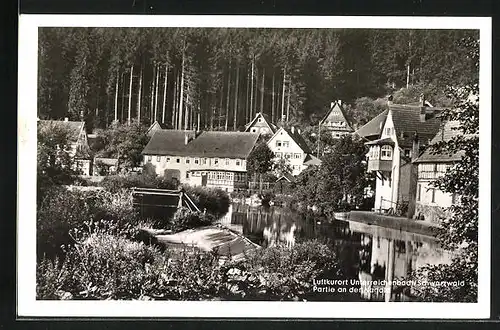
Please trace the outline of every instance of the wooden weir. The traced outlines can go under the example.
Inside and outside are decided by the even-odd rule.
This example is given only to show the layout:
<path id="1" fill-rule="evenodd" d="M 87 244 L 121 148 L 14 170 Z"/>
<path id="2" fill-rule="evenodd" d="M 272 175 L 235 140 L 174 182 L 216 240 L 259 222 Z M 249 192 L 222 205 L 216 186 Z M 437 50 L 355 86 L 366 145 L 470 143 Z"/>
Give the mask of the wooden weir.
<path id="1" fill-rule="evenodd" d="M 133 205 L 140 210 L 141 217 L 146 218 L 167 218 L 173 215 L 178 208 L 185 207 L 191 211 L 201 212 L 199 208 L 193 201 L 188 194 L 181 190 L 158 189 L 150 188 L 135 188 L 132 189 Z"/>

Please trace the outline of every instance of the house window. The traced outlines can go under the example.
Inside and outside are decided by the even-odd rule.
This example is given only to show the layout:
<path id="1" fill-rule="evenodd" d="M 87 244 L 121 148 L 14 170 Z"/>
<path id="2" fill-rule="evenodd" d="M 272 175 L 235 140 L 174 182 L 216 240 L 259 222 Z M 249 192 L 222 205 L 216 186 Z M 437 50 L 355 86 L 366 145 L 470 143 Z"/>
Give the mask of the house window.
<path id="1" fill-rule="evenodd" d="M 180 163 L 180 158 L 177 158 L 176 161 L 176 163 Z"/>
<path id="2" fill-rule="evenodd" d="M 431 189 L 431 202 L 434 203 L 435 201 L 435 189 Z"/>
<path id="3" fill-rule="evenodd" d="M 286 159 L 290 159 L 291 158 L 291 154 L 289 153 L 285 153 L 285 157 Z"/>
<path id="4" fill-rule="evenodd" d="M 186 179 L 190 178 L 189 177 L 189 172 L 186 172 Z"/>
<path id="5" fill-rule="evenodd" d="M 190 159 L 188 158 L 186 158 L 185 163 L 188 164 L 190 163 Z"/>
<path id="6" fill-rule="evenodd" d="M 260 124 L 262 122 L 262 118 L 259 118 L 258 121 Z"/>
<path id="7" fill-rule="evenodd" d="M 282 158 L 282 153 L 281 152 L 277 152 L 276 155 L 277 158 Z"/>
<path id="8" fill-rule="evenodd" d="M 170 161 L 170 157 L 167 157 L 166 160 L 168 163 Z"/>
<path id="9" fill-rule="evenodd" d="M 214 160 L 214 165 L 217 166 L 218 166 L 219 160 L 220 159 L 216 158 Z"/>
<path id="10" fill-rule="evenodd" d="M 381 159 L 384 160 L 391 160 L 392 158 L 392 147 L 387 145 L 383 145 L 381 149 Z"/>
<path id="11" fill-rule="evenodd" d="M 386 128 L 385 131 L 386 135 L 391 135 L 392 131 L 392 128 L 388 127 L 390 128 Z"/>
<path id="12" fill-rule="evenodd" d="M 207 158 L 203 158 L 203 165 L 206 165 L 207 163 Z"/>
<path id="13" fill-rule="evenodd" d="M 241 163 L 240 160 L 236 160 L 236 166 L 240 166 Z"/>
<path id="14" fill-rule="evenodd" d="M 152 156 L 147 156 L 147 161 L 150 162 L 152 161 Z"/>
<path id="15" fill-rule="evenodd" d="M 283 141 L 283 147 L 289 147 L 289 141 Z"/>
<path id="16" fill-rule="evenodd" d="M 417 189 L 417 201 L 420 201 L 421 199 L 421 184 L 418 184 Z"/>
<path id="17" fill-rule="evenodd" d="M 198 165 L 199 163 L 199 158 L 195 158 L 194 161 L 194 163 Z"/>
<path id="18" fill-rule="evenodd" d="M 281 147 L 282 145 L 282 141 L 278 140 L 276 142 L 276 147 Z"/>
<path id="19" fill-rule="evenodd" d="M 374 146 L 370 148 L 371 156 L 370 158 L 375 159 L 379 159 L 379 153 L 380 147 L 378 146 Z"/>
<path id="20" fill-rule="evenodd" d="M 157 162 L 160 162 L 161 158 L 161 156 L 157 156 Z"/>
<path id="21" fill-rule="evenodd" d="M 295 159 L 300 159 L 301 158 L 301 154 L 299 153 L 295 153 L 294 156 Z"/>
<path id="22" fill-rule="evenodd" d="M 225 160 L 225 164 L 226 166 L 229 165 L 230 161 L 229 158 L 226 158 Z"/>

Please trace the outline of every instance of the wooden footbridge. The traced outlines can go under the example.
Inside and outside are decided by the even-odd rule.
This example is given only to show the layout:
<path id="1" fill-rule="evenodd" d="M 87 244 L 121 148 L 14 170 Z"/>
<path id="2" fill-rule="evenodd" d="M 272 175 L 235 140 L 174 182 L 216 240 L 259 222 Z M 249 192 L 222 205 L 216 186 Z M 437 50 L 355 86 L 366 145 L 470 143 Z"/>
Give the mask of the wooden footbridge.
<path id="1" fill-rule="evenodd" d="M 192 211 L 200 212 L 199 208 L 193 201 L 188 194 L 181 189 L 179 190 L 145 188 L 132 188 L 133 205 L 140 210 L 141 217 L 146 218 L 166 218 L 172 216 L 176 210 L 184 207 Z"/>

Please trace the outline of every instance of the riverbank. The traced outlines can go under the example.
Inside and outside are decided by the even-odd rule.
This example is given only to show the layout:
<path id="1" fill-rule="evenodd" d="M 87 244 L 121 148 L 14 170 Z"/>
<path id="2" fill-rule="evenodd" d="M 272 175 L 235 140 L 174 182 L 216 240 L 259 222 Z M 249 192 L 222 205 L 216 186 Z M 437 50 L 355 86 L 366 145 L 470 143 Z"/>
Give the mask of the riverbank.
<path id="1" fill-rule="evenodd" d="M 345 220 L 363 223 L 388 228 L 419 234 L 430 236 L 436 236 L 440 227 L 439 225 L 418 220 L 409 219 L 402 217 L 383 215 L 368 211 L 351 211 L 346 214 Z"/>

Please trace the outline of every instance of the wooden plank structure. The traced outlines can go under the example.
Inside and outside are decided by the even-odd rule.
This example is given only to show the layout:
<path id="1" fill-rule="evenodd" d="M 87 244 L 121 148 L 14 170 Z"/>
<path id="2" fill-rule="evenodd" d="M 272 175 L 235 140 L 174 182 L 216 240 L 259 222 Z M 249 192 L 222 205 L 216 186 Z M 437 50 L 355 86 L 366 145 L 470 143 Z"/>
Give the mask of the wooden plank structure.
<path id="1" fill-rule="evenodd" d="M 167 219 L 173 216 L 174 212 L 181 207 L 185 207 L 192 211 L 200 212 L 200 210 L 187 193 L 185 193 L 182 189 L 177 190 L 146 188 L 139 188 L 135 187 L 132 189 L 133 205 L 140 210 L 141 218 L 146 219 L 146 218 L 155 219 Z"/>

